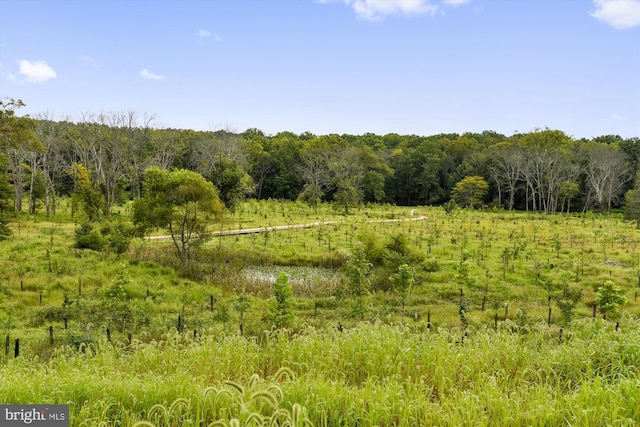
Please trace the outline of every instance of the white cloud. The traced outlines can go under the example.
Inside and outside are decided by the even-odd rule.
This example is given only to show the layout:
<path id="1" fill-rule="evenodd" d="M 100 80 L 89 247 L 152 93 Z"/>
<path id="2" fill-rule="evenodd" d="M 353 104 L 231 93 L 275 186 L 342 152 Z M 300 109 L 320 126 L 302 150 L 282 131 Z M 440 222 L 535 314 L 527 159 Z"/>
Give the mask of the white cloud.
<path id="1" fill-rule="evenodd" d="M 140 74 L 143 78 L 151 80 L 161 80 L 165 79 L 166 75 L 159 75 L 151 73 L 147 68 L 140 70 Z"/>
<path id="2" fill-rule="evenodd" d="M 613 114 L 611 117 L 612 120 L 617 121 L 622 121 L 626 119 L 624 117 L 617 114 Z"/>
<path id="3" fill-rule="evenodd" d="M 459 6 L 463 4 L 469 3 L 472 0 L 444 0 L 444 4 L 450 6 Z"/>
<path id="4" fill-rule="evenodd" d="M 596 10 L 590 13 L 591 16 L 617 29 L 625 29 L 634 27 L 640 25 L 640 0 L 593 0 Z"/>
<path id="5" fill-rule="evenodd" d="M 201 29 L 199 29 L 198 32 L 200 39 L 204 40 L 213 37 L 217 42 L 221 42 L 222 40 L 218 35 L 207 30 Z"/>
<path id="6" fill-rule="evenodd" d="M 353 8 L 358 18 L 373 21 L 381 19 L 385 15 L 393 14 L 416 15 L 422 14 L 433 15 L 438 11 L 438 6 L 431 4 L 429 0 L 318 0 L 320 3 L 341 2 Z"/>
<path id="7" fill-rule="evenodd" d="M 57 76 L 56 72 L 44 61 L 37 61 L 19 60 L 19 69 L 18 74 L 25 77 L 26 81 L 34 83 L 42 83 L 54 78 Z"/>

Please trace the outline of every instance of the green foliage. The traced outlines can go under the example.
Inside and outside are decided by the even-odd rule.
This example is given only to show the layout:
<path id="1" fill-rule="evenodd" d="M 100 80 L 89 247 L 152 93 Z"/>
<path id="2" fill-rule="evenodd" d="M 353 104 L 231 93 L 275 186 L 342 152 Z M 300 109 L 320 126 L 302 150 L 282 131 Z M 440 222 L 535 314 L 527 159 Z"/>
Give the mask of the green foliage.
<path id="1" fill-rule="evenodd" d="M 129 223 L 119 218 L 114 221 L 107 222 L 102 225 L 100 232 L 104 236 L 106 245 L 110 252 L 120 255 L 124 253 L 128 250 L 134 235 L 134 227 Z"/>
<path id="2" fill-rule="evenodd" d="M 293 319 L 292 307 L 291 302 L 292 288 L 289 282 L 289 278 L 287 274 L 281 271 L 273 286 L 275 297 L 275 304 L 271 309 L 271 320 L 276 328 L 282 328 L 291 326 Z"/>
<path id="3" fill-rule="evenodd" d="M 105 240 L 103 235 L 90 223 L 82 223 L 75 231 L 75 247 L 79 249 L 88 249 L 96 251 L 102 251 L 105 245 Z"/>
<path id="4" fill-rule="evenodd" d="M 73 198 L 74 204 L 79 204 L 82 210 L 90 223 L 100 218 L 101 212 L 104 208 L 104 199 L 99 189 L 93 182 L 90 176 L 90 172 L 85 166 L 80 163 L 75 163 L 72 169 L 71 174 L 76 181 L 76 188 L 73 194 Z"/>
<path id="5" fill-rule="evenodd" d="M 207 240 L 206 228 L 213 217 L 220 215 L 223 208 L 214 185 L 206 180 L 199 174 L 188 170 L 175 170 L 170 172 L 153 167 L 147 169 L 144 174 L 144 197 L 135 200 L 133 206 L 133 221 L 140 234 L 145 234 L 155 229 L 160 228 L 166 229 L 170 234 L 178 257 L 183 267 L 191 261 L 193 250 Z"/>
<path id="6" fill-rule="evenodd" d="M 457 183 L 452 190 L 451 197 L 458 205 L 463 206 L 481 207 L 483 204 L 483 199 L 488 191 L 489 185 L 483 177 L 479 176 L 467 176 Z"/>
<path id="7" fill-rule="evenodd" d="M 211 172 L 210 177 L 219 192 L 219 196 L 225 207 L 231 211 L 235 210 L 239 203 L 247 197 L 254 189 L 253 183 L 251 178 L 242 168 L 240 164 L 229 159 L 223 159 L 217 166 L 215 170 Z"/>
<path id="8" fill-rule="evenodd" d="M 617 286 L 610 280 L 606 280 L 598 289 L 596 295 L 596 301 L 604 318 L 608 316 L 616 316 L 619 312 L 619 306 L 626 303 L 626 299 L 621 288 Z"/>
<path id="9" fill-rule="evenodd" d="M 14 148 L 18 148 L 25 145 L 38 144 L 35 138 L 35 130 L 37 125 L 36 121 L 28 116 L 29 115 L 20 117 L 15 114 L 17 110 L 26 106 L 23 100 L 4 97 L 6 98 L 0 100 L 0 149 L 4 149 L 8 147 Z"/>
<path id="10" fill-rule="evenodd" d="M 13 212 L 12 191 L 9 174 L 7 172 L 7 158 L 4 153 L 0 153 L 0 241 L 4 240 L 11 236 L 12 232 L 8 225 L 11 213 Z"/>
<path id="11" fill-rule="evenodd" d="M 0 365 L 4 400 L 14 402 L 55 400 L 70 403 L 71 425 L 132 425 L 140 421 L 163 427 L 185 425 L 345 425 L 410 427 L 418 425 L 467 426 L 523 425 L 633 425 L 640 416 L 637 403 L 640 331 L 638 320 L 630 317 L 616 333 L 613 326 L 601 321 L 582 321 L 574 323 L 570 338 L 558 340 L 558 331 L 541 324 L 525 332 L 514 323 L 498 327 L 470 328 L 468 338 L 461 343 L 459 328 L 441 327 L 428 334 L 408 327 L 364 322 L 340 334 L 336 328 L 308 328 L 288 338 L 279 333 L 267 336 L 264 343 L 236 335 L 211 333 L 194 340 L 186 334 L 166 333 L 157 342 L 145 343 L 135 340 L 128 347 L 106 345 L 104 339 L 91 346 L 81 343 L 86 353 L 71 350 L 55 352 L 48 363 L 24 357 Z"/>
<path id="12" fill-rule="evenodd" d="M 233 302 L 233 307 L 239 315 L 240 333 L 243 334 L 244 324 L 244 318 L 245 314 L 251 307 L 251 302 L 249 298 L 243 293 L 243 294 L 235 298 Z"/>
<path id="13" fill-rule="evenodd" d="M 565 326 L 569 326 L 574 316 L 575 310 L 578 303 L 583 297 L 583 290 L 581 289 L 571 288 L 567 285 L 565 285 L 562 294 L 556 298 L 556 303 L 563 314 L 563 318 Z"/>
<path id="14" fill-rule="evenodd" d="M 457 206 L 457 204 L 455 200 L 452 199 L 446 202 L 442 205 L 444 210 L 445 210 L 446 215 L 450 215 L 455 209 Z"/>
<path id="15" fill-rule="evenodd" d="M 345 273 L 348 279 L 348 291 L 350 296 L 356 300 L 354 310 L 355 314 L 363 318 L 365 313 L 364 300 L 365 296 L 369 294 L 370 275 L 373 265 L 367 259 L 362 242 L 357 241 L 350 255 L 344 268 Z"/>
<path id="16" fill-rule="evenodd" d="M 414 278 L 412 268 L 407 264 L 398 265 L 398 271 L 389 278 L 393 285 L 393 290 L 398 296 L 402 298 L 402 321 L 404 322 L 406 303 L 409 297 Z"/>
<path id="17" fill-rule="evenodd" d="M 640 228 L 640 191 L 637 189 L 628 190 L 625 194 L 625 198 L 624 213 L 625 219 L 635 221 L 638 228 Z"/>
<path id="18" fill-rule="evenodd" d="M 107 324 L 111 325 L 121 332 L 134 327 L 133 320 L 133 312 L 129 303 L 130 297 L 127 287 L 130 283 L 130 279 L 127 266 L 125 264 L 121 264 L 114 280 L 110 286 L 105 290 L 105 299 L 103 303 Z"/>

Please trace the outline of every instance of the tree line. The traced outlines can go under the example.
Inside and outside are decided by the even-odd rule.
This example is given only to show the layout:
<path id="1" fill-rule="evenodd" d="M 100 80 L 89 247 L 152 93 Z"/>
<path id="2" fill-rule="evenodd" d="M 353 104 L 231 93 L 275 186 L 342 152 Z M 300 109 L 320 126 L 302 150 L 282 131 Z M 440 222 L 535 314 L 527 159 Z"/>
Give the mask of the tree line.
<path id="1" fill-rule="evenodd" d="M 330 135 L 284 132 L 268 135 L 256 128 L 236 133 L 228 130 L 202 131 L 156 127 L 154 116 L 142 115 L 134 111 L 85 114 L 78 120 L 56 120 L 45 115 L 19 117 L 15 111 L 25 105 L 20 101 L 0 99 L 0 173 L 0 209 L 22 212 L 25 207 L 32 214 L 43 208 L 47 215 L 55 215 L 56 199 L 61 196 L 75 197 L 79 204 L 83 196 L 93 202 L 91 219 L 109 215 L 113 206 L 142 196 L 145 170 L 154 167 L 163 170 L 184 169 L 197 172 L 214 185 L 226 209 L 232 210 L 243 198 L 303 200 L 314 206 L 323 201 L 330 201 L 345 212 L 363 203 L 389 203 L 399 205 L 440 205 L 453 200 L 460 205 L 489 206 L 548 213 L 595 210 L 608 212 L 621 206 L 626 192 L 634 189 L 640 154 L 640 139 L 608 135 L 587 139 L 575 139 L 559 130 L 540 129 L 508 136 L 492 131 L 459 134 L 453 133 L 427 136 L 390 134 Z"/>

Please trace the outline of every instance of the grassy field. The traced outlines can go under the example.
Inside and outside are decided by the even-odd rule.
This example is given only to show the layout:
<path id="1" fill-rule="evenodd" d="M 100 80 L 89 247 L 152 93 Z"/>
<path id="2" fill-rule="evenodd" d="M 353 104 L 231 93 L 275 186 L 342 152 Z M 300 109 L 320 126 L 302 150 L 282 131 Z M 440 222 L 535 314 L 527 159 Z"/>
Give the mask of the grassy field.
<path id="1" fill-rule="evenodd" d="M 170 240 L 134 240 L 126 253 L 119 255 L 73 248 L 75 225 L 63 205 L 54 219 L 24 216 L 11 225 L 15 237 L 0 244 L 0 332 L 6 347 L 0 354 L 0 403 L 71 403 L 72 425 L 269 425 L 447 425 L 634 425 L 640 418 L 640 303 L 636 300 L 640 283 L 639 230 L 619 217 L 593 214 L 548 216 L 522 212 L 458 210 L 447 216 L 441 208 L 370 206 L 345 217 L 323 204 L 317 212 L 298 202 L 248 201 L 211 228 L 211 232 L 323 222 L 315 227 L 213 237 L 200 251 L 189 279 L 176 263 Z M 363 313 L 356 314 L 343 267 L 357 241 L 363 242 L 373 267 Z M 293 289 L 291 327 L 279 330 L 273 327 L 274 280 L 284 271 Z M 600 310 L 594 311 L 597 289 L 607 280 L 619 287 L 627 301 L 604 321 Z M 414 280 L 402 317 L 403 295 L 394 292 L 391 277 L 399 263 L 410 263 Z M 579 295 L 571 309 L 561 310 L 569 295 Z M 126 220 L 129 213 L 126 207 L 115 215 Z M 20 356 L 14 357 L 17 338 Z"/>

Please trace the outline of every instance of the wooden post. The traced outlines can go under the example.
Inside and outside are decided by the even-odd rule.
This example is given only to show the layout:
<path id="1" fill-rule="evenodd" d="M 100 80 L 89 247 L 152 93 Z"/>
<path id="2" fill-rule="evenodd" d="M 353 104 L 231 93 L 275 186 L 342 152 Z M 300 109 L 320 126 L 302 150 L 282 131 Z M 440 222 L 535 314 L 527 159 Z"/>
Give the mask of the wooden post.
<path id="1" fill-rule="evenodd" d="M 64 321 L 64 326 L 65 330 L 68 330 L 68 320 L 65 316 Z"/>
<path id="2" fill-rule="evenodd" d="M 481 307 L 481 311 L 484 311 L 485 310 L 486 298 L 487 298 L 486 293 L 483 297 L 482 305 Z"/>
<path id="3" fill-rule="evenodd" d="M 130 333 L 128 333 L 128 342 L 130 346 L 132 343 L 132 334 Z"/>
<path id="4" fill-rule="evenodd" d="M 548 310 L 548 326 L 551 326 L 552 312 L 552 307 L 549 307 Z"/>
<path id="5" fill-rule="evenodd" d="M 146 298 L 149 298 L 150 294 L 150 292 L 148 288 L 146 290 Z"/>
<path id="6" fill-rule="evenodd" d="M 82 296 L 82 283 L 80 277 L 78 280 L 78 296 Z"/>
<path id="7" fill-rule="evenodd" d="M 178 332 L 182 332 L 182 322 L 181 315 L 178 315 L 177 326 L 177 328 Z"/>
<path id="8" fill-rule="evenodd" d="M 109 328 L 107 328 L 106 331 L 107 339 L 110 344 L 111 342 L 111 332 Z"/>
<path id="9" fill-rule="evenodd" d="M 43 296 L 41 292 L 39 295 L 39 305 L 41 308 L 43 300 Z"/>
<path id="10" fill-rule="evenodd" d="M 563 328 L 560 328 L 559 335 L 559 341 L 561 342 L 563 338 Z"/>
<path id="11" fill-rule="evenodd" d="M 432 329 L 431 316 L 430 309 L 427 314 L 427 326 L 430 332 Z"/>
<path id="12" fill-rule="evenodd" d="M 494 327 L 497 331 L 498 323 L 498 312 L 496 311 L 494 319 Z"/>
<path id="13" fill-rule="evenodd" d="M 194 339 L 197 338 L 197 331 L 198 330 L 194 329 L 193 334 Z"/>
<path id="14" fill-rule="evenodd" d="M 7 357 L 9 356 L 10 342 L 10 335 L 8 334 L 6 335 L 5 348 L 5 356 Z"/>
<path id="15" fill-rule="evenodd" d="M 16 358 L 19 357 L 20 349 L 19 345 L 20 341 L 19 339 L 15 339 L 14 357 Z"/>
<path id="16" fill-rule="evenodd" d="M 21 278 L 20 283 L 20 290 L 23 291 L 24 291 L 24 288 L 23 281 Z M 640 274 L 639 276 L 639 288 L 640 286 Z"/>
<path id="17" fill-rule="evenodd" d="M 212 295 L 210 295 L 210 311 L 213 312 L 214 310 L 214 296 Z"/>
<path id="18" fill-rule="evenodd" d="M 593 307 L 592 317 L 595 318 L 596 316 L 597 303 L 595 303 L 594 302 Z"/>
<path id="19" fill-rule="evenodd" d="M 54 346 L 54 338 L 53 327 L 54 326 L 50 325 L 49 330 L 49 337 L 50 345 Z"/>

